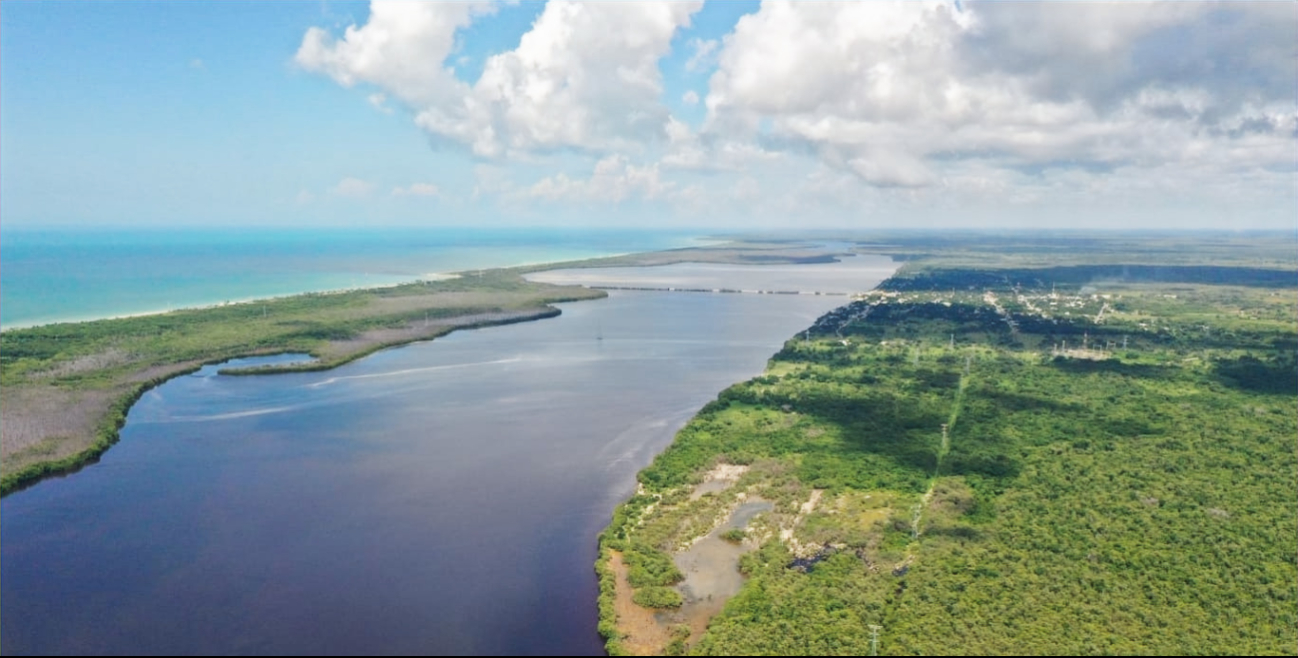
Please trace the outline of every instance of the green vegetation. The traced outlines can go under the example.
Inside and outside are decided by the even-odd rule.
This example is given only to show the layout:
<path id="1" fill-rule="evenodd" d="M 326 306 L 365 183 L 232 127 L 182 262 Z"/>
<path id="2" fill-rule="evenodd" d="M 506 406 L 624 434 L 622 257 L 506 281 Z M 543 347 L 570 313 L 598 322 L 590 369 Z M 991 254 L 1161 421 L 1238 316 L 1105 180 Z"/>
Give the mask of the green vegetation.
<path id="1" fill-rule="evenodd" d="M 309 294 L 136 317 L 50 325 L 0 332 L 0 388 L 5 396 L 0 422 L 0 496 L 51 475 L 67 473 L 92 462 L 115 442 L 128 409 L 147 389 L 205 365 L 245 356 L 306 352 L 316 360 L 292 365 L 224 370 L 224 374 L 256 374 L 329 369 L 388 347 L 434 338 L 457 329 L 538 319 L 558 314 L 551 303 L 603 297 L 606 293 L 574 286 L 559 286 L 525 281 L 522 274 L 560 267 L 595 267 L 621 265 L 657 265 L 685 261 L 724 262 L 820 262 L 827 258 L 823 253 L 785 245 L 739 243 L 553 264 L 469 272 L 460 277 L 374 289 Z"/>
<path id="2" fill-rule="evenodd" d="M 675 590 L 668 587 L 656 586 L 648 586 L 636 589 L 633 600 L 638 605 L 649 608 L 676 608 L 681 606 L 683 602 L 682 596 Z"/>
<path id="3" fill-rule="evenodd" d="M 373 289 L 330 293 L 314 293 L 252 302 L 117 319 L 58 324 L 8 331 L 0 335 L 0 386 L 20 385 L 34 375 L 62 386 L 89 386 L 144 365 L 158 365 L 196 360 L 212 361 L 242 354 L 275 351 L 321 352 L 322 357 L 335 355 L 325 348 L 332 342 L 354 340 L 368 331 L 405 328 L 413 323 L 434 322 L 453 317 L 535 307 L 545 303 L 602 296 L 577 289 L 529 283 L 507 272 L 491 271 L 481 275 Z"/>
<path id="4" fill-rule="evenodd" d="M 747 535 L 745 530 L 738 528 L 732 528 L 721 534 L 720 537 L 724 540 L 734 543 L 738 543 L 743 541 Z"/>
<path id="5" fill-rule="evenodd" d="M 607 547 L 601 547 L 600 553 L 595 565 L 599 586 L 600 593 L 598 601 L 600 622 L 597 630 L 603 637 L 608 638 L 606 642 L 606 650 L 611 656 L 627 655 L 617 639 L 616 616 L 616 597 L 617 577 L 610 565 L 611 553 Z"/>
<path id="6" fill-rule="evenodd" d="M 7 493 L 51 474 L 67 473 L 91 462 L 115 443 L 129 407 L 147 390 L 175 376 L 240 356 L 291 352 L 312 354 L 316 360 L 305 364 L 231 371 L 236 374 L 328 369 L 391 346 L 433 338 L 455 329 L 536 319 L 559 313 L 547 304 L 605 296 L 600 291 L 527 282 L 511 271 L 497 270 L 432 282 L 420 282 L 385 288 L 305 295 L 135 317 L 36 327 L 0 332 L 0 383 L 5 395 L 0 492 Z"/>
<path id="7" fill-rule="evenodd" d="M 1181 252 L 1167 268 L 1133 257 L 1156 250 L 1137 240 L 1124 255 L 1137 266 L 1123 268 L 1112 252 L 1096 255 L 1120 266 L 1085 268 L 1086 250 L 1056 258 L 1041 272 L 1022 267 L 1016 244 L 1005 245 L 1010 267 L 977 268 L 977 252 L 966 248 L 946 259 L 939 244 L 868 296 L 830 313 L 776 354 L 764 375 L 724 391 L 680 431 L 673 445 L 640 474 L 641 493 L 617 511 L 601 542 L 643 562 L 664 561 L 684 543 L 713 529 L 706 521 L 742 492 L 776 502 L 776 510 L 751 524 L 746 534 L 762 544 L 739 563 L 748 580 L 701 636 L 667 650 L 703 654 L 868 654 L 872 624 L 878 625 L 881 654 L 1294 654 L 1298 649 L 1298 462 L 1293 445 L 1298 433 L 1298 274 L 1248 266 L 1249 253 L 1233 253 L 1228 266 L 1194 267 Z M 752 465 L 732 492 L 691 500 L 688 492 L 718 463 Z"/>
<path id="8" fill-rule="evenodd" d="M 688 647 L 687 642 L 691 634 L 691 630 L 688 625 L 681 624 L 676 626 L 672 630 L 671 639 L 664 652 L 664 655 L 671 656 L 678 656 L 685 655 Z"/>

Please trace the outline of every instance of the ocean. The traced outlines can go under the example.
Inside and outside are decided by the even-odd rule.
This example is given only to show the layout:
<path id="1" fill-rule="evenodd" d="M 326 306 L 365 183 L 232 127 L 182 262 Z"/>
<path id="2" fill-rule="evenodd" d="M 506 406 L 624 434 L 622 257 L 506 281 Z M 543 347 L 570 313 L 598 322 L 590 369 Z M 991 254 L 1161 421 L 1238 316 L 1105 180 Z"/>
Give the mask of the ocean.
<path id="1" fill-rule="evenodd" d="M 688 246 L 699 243 L 690 233 L 661 231 L 565 229 L 385 228 L 381 229 L 81 230 L 4 230 L 0 237 L 0 327 L 8 328 L 154 312 L 308 292 L 389 285 L 456 271 L 577 259 Z"/>

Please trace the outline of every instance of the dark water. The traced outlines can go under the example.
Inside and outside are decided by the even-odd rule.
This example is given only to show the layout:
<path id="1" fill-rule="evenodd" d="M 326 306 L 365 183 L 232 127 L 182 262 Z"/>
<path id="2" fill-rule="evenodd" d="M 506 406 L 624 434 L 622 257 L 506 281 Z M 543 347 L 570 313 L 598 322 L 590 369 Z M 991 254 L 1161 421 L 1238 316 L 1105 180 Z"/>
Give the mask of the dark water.
<path id="1" fill-rule="evenodd" d="M 0 652 L 15 653 L 427 653 L 601 654 L 596 622 L 595 540 L 615 505 L 633 491 L 635 472 L 646 465 L 688 418 L 725 386 L 757 374 L 783 341 L 844 298 L 804 296 L 617 292 L 606 300 L 565 305 L 555 319 L 465 332 L 381 353 L 329 372 L 253 377 L 216 377 L 213 367 L 169 382 L 146 395 L 132 410 L 120 442 L 93 468 L 9 496 L 0 503 Z M 866 289 L 892 270 L 882 267 Z"/>

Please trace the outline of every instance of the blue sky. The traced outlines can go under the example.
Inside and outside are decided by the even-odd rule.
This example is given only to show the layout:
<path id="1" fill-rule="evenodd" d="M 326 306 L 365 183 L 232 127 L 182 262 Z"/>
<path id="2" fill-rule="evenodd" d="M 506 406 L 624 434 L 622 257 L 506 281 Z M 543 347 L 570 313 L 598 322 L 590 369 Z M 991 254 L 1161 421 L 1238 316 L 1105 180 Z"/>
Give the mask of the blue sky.
<path id="1" fill-rule="evenodd" d="M 767 228 L 831 227 L 1292 228 L 1296 185 L 1298 6 L 1293 3 L 761 3 L 757 2 L 434 4 L 203 2 L 5 2 L 0 9 L 0 220 L 6 228 L 60 226 L 569 226 Z"/>

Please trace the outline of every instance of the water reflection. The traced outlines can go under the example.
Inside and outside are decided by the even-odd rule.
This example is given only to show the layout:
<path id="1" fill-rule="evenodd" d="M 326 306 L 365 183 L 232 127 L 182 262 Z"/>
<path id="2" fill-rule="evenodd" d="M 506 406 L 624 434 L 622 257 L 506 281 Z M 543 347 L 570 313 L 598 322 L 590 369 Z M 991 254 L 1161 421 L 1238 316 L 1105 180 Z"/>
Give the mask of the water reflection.
<path id="1" fill-rule="evenodd" d="M 213 370 L 173 380 L 149 393 L 132 409 L 120 443 L 92 468 L 6 497 L 0 518 L 3 582 L 0 646 L 4 653 L 602 653 L 595 629 L 595 538 L 614 508 L 633 488 L 634 476 L 697 409 L 727 385 L 758 373 L 782 341 L 843 300 L 831 297 L 614 292 L 608 300 L 563 305 L 563 316 L 549 320 L 456 333 L 433 342 L 383 352 L 332 371 L 249 377 L 214 376 Z M 860 285 L 869 288 L 891 269 Z"/>

